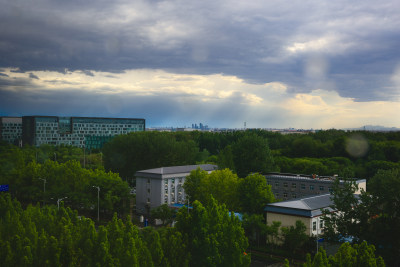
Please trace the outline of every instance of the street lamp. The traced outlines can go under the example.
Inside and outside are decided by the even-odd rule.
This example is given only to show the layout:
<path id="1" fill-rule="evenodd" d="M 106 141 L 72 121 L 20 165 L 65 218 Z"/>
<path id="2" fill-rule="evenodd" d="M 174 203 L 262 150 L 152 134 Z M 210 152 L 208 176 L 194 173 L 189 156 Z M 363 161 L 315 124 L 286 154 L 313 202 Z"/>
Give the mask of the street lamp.
<path id="1" fill-rule="evenodd" d="M 43 180 L 44 185 L 43 189 L 44 187 L 43 192 L 44 192 L 43 195 L 43 207 L 45 204 L 45 189 L 46 179 L 42 178 L 38 178 L 41 180 Z"/>
<path id="2" fill-rule="evenodd" d="M 65 198 L 61 198 L 57 200 L 58 209 L 59 211 L 59 203 L 64 199 L 69 198 L 67 197 L 63 197 Z"/>
<path id="3" fill-rule="evenodd" d="M 55 163 L 57 160 L 56 156 L 56 152 L 54 152 L 54 159 Z"/>
<path id="4" fill-rule="evenodd" d="M 98 186 L 93 186 L 91 187 L 97 188 L 98 192 L 98 210 L 97 219 L 99 222 L 99 197 L 100 187 Z"/>

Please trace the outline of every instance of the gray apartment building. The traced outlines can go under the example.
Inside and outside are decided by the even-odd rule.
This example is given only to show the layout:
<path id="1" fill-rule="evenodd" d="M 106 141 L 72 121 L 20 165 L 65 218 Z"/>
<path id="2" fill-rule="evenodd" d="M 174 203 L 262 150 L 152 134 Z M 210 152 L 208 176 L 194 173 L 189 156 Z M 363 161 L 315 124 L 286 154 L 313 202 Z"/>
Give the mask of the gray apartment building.
<path id="1" fill-rule="evenodd" d="M 299 174 L 271 173 L 268 174 L 264 175 L 266 178 L 269 185 L 271 185 L 272 192 L 277 199 L 287 200 L 301 198 L 313 195 L 320 195 L 331 193 L 335 179 L 339 179 L 339 184 L 344 184 L 346 181 L 336 176 L 301 175 Z M 361 193 L 361 189 L 366 190 L 366 180 L 353 178 L 359 188 L 357 194 Z"/>
<path id="2" fill-rule="evenodd" d="M 35 146 L 39 146 L 44 144 L 59 145 L 69 145 L 91 149 L 101 148 L 103 144 L 115 136 L 132 132 L 145 131 L 145 120 L 134 118 L 109 118 L 87 117 L 68 117 L 46 116 L 24 116 L 17 118 L 1 117 L 1 139 L 11 143 L 15 143 L 17 139 L 19 143 Z"/>
<path id="3" fill-rule="evenodd" d="M 0 140 L 16 145 L 20 145 L 21 144 L 22 134 L 22 118 L 20 117 L 0 117 Z"/>
<path id="4" fill-rule="evenodd" d="M 201 165 L 192 165 L 180 166 L 164 167 L 138 171 L 135 173 L 136 181 L 136 209 L 138 213 L 147 214 L 149 213 L 150 209 L 157 207 L 163 204 L 183 204 L 187 201 L 183 186 L 186 177 L 190 175 L 190 172 L 199 168 L 209 173 L 217 169 L 217 165 L 207 164 L 203 164 Z"/>

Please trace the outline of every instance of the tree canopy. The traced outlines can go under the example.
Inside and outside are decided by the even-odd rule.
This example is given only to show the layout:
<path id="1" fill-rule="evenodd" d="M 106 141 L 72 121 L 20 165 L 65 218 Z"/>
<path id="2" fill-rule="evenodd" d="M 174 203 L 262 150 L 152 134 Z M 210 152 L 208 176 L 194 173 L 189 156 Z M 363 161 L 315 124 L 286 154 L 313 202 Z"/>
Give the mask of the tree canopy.
<path id="1" fill-rule="evenodd" d="M 367 241 L 375 246 L 379 255 L 382 255 L 386 262 L 392 265 L 399 265 L 399 260 L 397 256 L 400 252 L 400 231 L 398 226 L 400 225 L 400 200 L 397 195 L 400 189 L 400 172 L 398 168 L 391 170 L 380 170 L 369 182 L 366 188 L 370 188 L 368 192 L 362 192 L 359 197 L 353 194 L 356 189 L 356 185 L 350 183 L 346 186 L 342 188 L 336 187 L 333 192 L 333 199 L 334 203 L 333 208 L 338 212 L 332 213 L 326 211 L 324 216 L 325 226 L 324 234 L 330 239 L 337 239 L 338 233 L 343 237 L 353 237 L 355 242 Z"/>
<path id="2" fill-rule="evenodd" d="M 228 169 L 214 171 L 209 174 L 205 171 L 198 169 L 190 173 L 190 175 L 186 178 L 184 185 L 185 192 L 189 197 L 191 201 L 198 200 L 202 203 L 207 204 L 211 196 L 219 202 L 225 204 L 229 210 L 234 211 L 252 213 L 262 213 L 265 205 L 276 200 L 275 199 L 271 190 L 271 186 L 267 184 L 266 178 L 259 174 L 252 174 L 242 179 Z"/>
<path id="3" fill-rule="evenodd" d="M 180 209 L 177 215 L 177 223 L 176 227 L 178 231 L 182 233 L 184 238 L 187 242 L 187 248 L 191 257 L 190 262 L 190 266 L 248 266 L 251 258 L 244 253 L 248 245 L 247 239 L 244 234 L 244 231 L 238 218 L 226 208 L 224 204 L 219 205 L 216 200 L 212 198 L 206 209 L 199 201 L 194 201 L 192 210 L 188 212 L 184 209 Z"/>

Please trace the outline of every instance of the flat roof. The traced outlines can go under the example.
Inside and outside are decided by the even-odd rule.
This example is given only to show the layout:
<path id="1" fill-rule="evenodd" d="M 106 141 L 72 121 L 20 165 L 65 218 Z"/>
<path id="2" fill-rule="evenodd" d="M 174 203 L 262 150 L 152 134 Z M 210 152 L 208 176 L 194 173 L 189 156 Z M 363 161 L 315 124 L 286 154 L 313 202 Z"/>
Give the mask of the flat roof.
<path id="1" fill-rule="evenodd" d="M 218 166 L 217 165 L 209 164 L 202 164 L 198 165 L 193 165 L 175 166 L 156 168 L 145 170 L 136 171 L 135 176 L 161 178 L 165 175 L 180 174 L 187 174 L 196 169 L 199 168 L 205 171 L 212 171 L 217 170 Z"/>
<path id="2" fill-rule="evenodd" d="M 331 176 L 327 176 L 311 175 L 300 174 L 282 173 L 268 173 L 264 175 L 264 177 L 269 178 L 291 179 L 308 180 L 315 180 L 328 182 L 332 182 L 336 180 L 337 179 L 339 179 L 342 184 L 346 180 L 342 178 L 335 175 Z M 348 180 L 357 182 L 358 183 L 367 181 L 365 179 L 353 178 L 348 178 Z"/>

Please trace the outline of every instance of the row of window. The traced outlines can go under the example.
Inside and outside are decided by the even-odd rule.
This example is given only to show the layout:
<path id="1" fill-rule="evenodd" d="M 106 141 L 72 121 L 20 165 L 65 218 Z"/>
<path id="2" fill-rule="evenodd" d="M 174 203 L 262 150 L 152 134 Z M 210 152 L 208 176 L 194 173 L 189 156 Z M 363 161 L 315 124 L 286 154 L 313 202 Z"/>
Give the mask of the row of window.
<path id="1" fill-rule="evenodd" d="M 288 188 L 289 187 L 289 183 L 287 182 L 283 182 L 283 186 L 284 188 Z M 291 186 L 292 189 L 296 189 L 297 187 L 297 183 L 292 183 Z M 324 191 L 325 190 L 325 186 L 321 185 L 320 184 L 319 189 L 320 191 Z M 307 189 L 306 188 L 306 184 L 301 184 L 300 187 L 303 190 Z M 315 185 L 309 185 L 309 190 L 313 190 L 315 189 Z M 279 187 L 279 182 L 276 181 L 275 183 L 275 187 Z M 330 188 L 329 186 L 328 189 L 331 193 L 332 189 L 331 186 Z"/>

